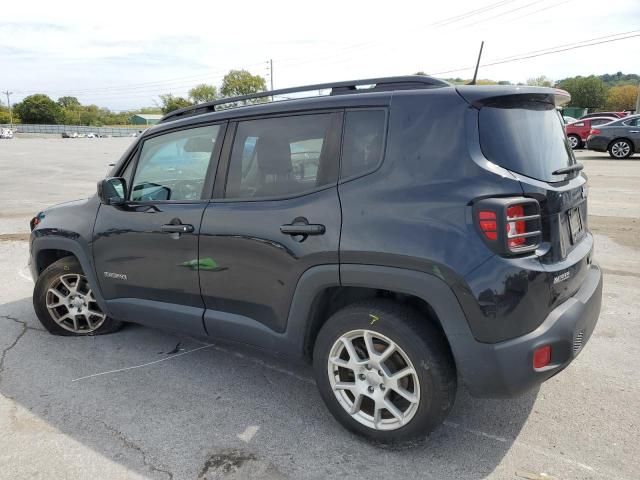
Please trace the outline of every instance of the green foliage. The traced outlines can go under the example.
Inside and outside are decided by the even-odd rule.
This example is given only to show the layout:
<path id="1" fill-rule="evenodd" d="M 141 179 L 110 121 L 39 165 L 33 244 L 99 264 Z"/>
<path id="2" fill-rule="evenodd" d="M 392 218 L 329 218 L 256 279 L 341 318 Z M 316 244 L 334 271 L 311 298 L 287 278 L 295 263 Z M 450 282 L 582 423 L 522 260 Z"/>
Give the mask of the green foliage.
<path id="1" fill-rule="evenodd" d="M 14 106 L 14 110 L 24 123 L 45 124 L 56 124 L 61 113 L 61 109 L 59 105 L 46 95 L 42 94 L 34 94 L 24 98 L 22 102 L 18 103 Z"/>
<path id="2" fill-rule="evenodd" d="M 600 79 L 609 87 L 625 85 L 638 85 L 640 82 L 640 75 L 634 74 L 623 74 L 622 72 L 618 72 L 614 74 L 605 74 L 600 76 Z"/>
<path id="3" fill-rule="evenodd" d="M 261 92 L 266 90 L 266 82 L 264 78 L 258 75 L 253 75 L 245 70 L 231 70 L 223 79 L 222 85 L 220 90 L 222 97 L 227 97 L 238 96 Z"/>
<path id="4" fill-rule="evenodd" d="M 551 87 L 554 85 L 554 82 L 550 79 L 544 75 L 541 75 L 541 76 L 529 78 L 526 82 L 526 85 L 532 86 Z"/>
<path id="5" fill-rule="evenodd" d="M 6 107 L 0 100 L 0 124 L 6 124 L 10 123 L 11 118 L 10 113 L 8 107 Z"/>
<path id="6" fill-rule="evenodd" d="M 187 107 L 192 105 L 193 103 L 183 97 L 177 97 L 172 94 L 164 94 L 159 96 L 162 103 L 162 113 L 166 114 L 175 110 Z"/>
<path id="7" fill-rule="evenodd" d="M 10 123 L 11 118 L 10 114 L 8 110 L 2 107 L 0 107 L 0 124 L 6 124 Z M 15 123 L 15 118 L 14 121 Z"/>
<path id="8" fill-rule="evenodd" d="M 557 85 L 561 89 L 565 90 L 571 94 L 571 100 L 568 106 L 588 108 L 591 109 L 598 109 L 604 106 L 607 96 L 606 88 L 602 80 L 593 75 L 588 77 L 577 76 L 560 81 Z"/>
<path id="9" fill-rule="evenodd" d="M 80 102 L 79 101 L 76 97 L 70 96 L 63 96 L 58 99 L 58 104 L 63 108 L 77 108 L 81 106 Z"/>
<path id="10" fill-rule="evenodd" d="M 618 85 L 610 88 L 607 95 L 606 110 L 618 111 L 633 110 L 635 109 L 637 98 L 639 94 L 639 87 L 636 85 Z"/>
<path id="11" fill-rule="evenodd" d="M 204 84 L 204 83 L 196 86 L 189 90 L 189 98 L 196 104 L 207 102 L 215 100 L 218 96 L 218 92 L 216 87 L 212 85 Z"/>

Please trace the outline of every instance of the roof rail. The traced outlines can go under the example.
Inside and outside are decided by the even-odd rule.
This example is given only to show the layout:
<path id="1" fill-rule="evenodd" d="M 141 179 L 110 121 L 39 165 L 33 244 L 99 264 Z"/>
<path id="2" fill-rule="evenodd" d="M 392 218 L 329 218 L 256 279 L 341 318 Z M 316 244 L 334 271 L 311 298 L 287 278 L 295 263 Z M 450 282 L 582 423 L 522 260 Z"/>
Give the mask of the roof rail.
<path id="1" fill-rule="evenodd" d="M 376 78 L 318 84 L 280 89 L 221 99 L 195 105 L 170 112 L 161 119 L 159 123 L 184 117 L 218 111 L 217 106 L 261 98 L 270 97 L 294 93 L 331 89 L 330 95 L 361 93 L 380 91 L 432 88 L 450 86 L 447 82 L 431 77 L 420 75 L 403 76 Z M 368 88 L 356 88 L 359 86 L 371 86 Z"/>

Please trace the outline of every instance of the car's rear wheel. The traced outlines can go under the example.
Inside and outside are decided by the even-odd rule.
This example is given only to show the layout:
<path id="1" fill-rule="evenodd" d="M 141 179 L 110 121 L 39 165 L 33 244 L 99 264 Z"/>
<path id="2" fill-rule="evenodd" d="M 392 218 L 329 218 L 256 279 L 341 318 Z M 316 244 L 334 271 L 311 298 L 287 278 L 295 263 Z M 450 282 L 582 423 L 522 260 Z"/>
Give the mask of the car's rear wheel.
<path id="1" fill-rule="evenodd" d="M 42 325 L 52 334 L 69 336 L 96 335 L 114 332 L 121 327 L 121 322 L 117 321 L 106 316 L 102 311 L 96 301 L 93 290 L 84 274 L 80 265 L 74 257 L 65 257 L 55 262 L 45 269 L 38 278 L 34 289 L 33 302 L 35 311 Z"/>
<path id="2" fill-rule="evenodd" d="M 633 153 L 633 147 L 629 141 L 625 139 L 618 139 L 613 141 L 610 145 L 608 149 L 610 156 L 617 159 L 622 159 L 630 157 Z"/>
<path id="3" fill-rule="evenodd" d="M 581 138 L 577 135 L 571 135 L 568 136 L 569 143 L 572 149 L 578 149 L 582 147 L 582 142 Z"/>
<path id="4" fill-rule="evenodd" d="M 450 352 L 440 332 L 416 311 L 406 306 L 388 301 L 373 300 L 348 306 L 334 314 L 321 329 L 314 348 L 314 369 L 320 392 L 330 411 L 349 430 L 374 440 L 385 442 L 403 442 L 425 436 L 442 422 L 452 407 L 455 398 L 456 380 L 454 365 Z"/>

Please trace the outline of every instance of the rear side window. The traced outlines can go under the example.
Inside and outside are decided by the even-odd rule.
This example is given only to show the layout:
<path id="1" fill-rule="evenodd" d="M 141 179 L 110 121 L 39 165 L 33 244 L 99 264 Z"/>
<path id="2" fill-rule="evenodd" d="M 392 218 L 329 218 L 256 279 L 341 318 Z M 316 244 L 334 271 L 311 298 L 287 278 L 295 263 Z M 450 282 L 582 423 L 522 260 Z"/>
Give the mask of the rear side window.
<path id="1" fill-rule="evenodd" d="M 363 110 L 361 111 L 346 111 L 345 119 L 340 177 L 345 178 L 360 175 L 374 170 L 379 164 L 382 158 L 385 133 L 385 110 Z"/>
<path id="2" fill-rule="evenodd" d="M 337 118 L 335 113 L 324 113 L 283 117 L 278 117 L 240 122 L 237 128 L 230 161 L 225 194 L 226 198 L 248 199 L 253 198 L 285 197 L 299 195 L 327 185 L 336 181 L 337 173 Z"/>
<path id="3" fill-rule="evenodd" d="M 517 173 L 547 182 L 555 182 L 565 180 L 567 175 L 552 175 L 553 171 L 572 165 L 575 161 L 565 136 L 562 119 L 553 105 L 541 102 L 521 102 L 505 106 L 486 106 L 480 109 L 479 120 L 480 143 L 484 156 L 491 162 Z"/>

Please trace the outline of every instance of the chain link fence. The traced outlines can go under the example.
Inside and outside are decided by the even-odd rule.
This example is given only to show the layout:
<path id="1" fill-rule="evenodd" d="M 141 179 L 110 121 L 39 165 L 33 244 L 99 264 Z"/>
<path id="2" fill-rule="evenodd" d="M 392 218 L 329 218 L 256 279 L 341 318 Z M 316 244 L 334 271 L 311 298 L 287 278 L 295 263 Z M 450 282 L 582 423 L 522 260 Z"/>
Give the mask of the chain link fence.
<path id="1" fill-rule="evenodd" d="M 48 134 L 58 134 L 62 136 L 64 132 L 71 136 L 86 135 L 90 133 L 100 136 L 110 137 L 125 137 L 137 134 L 147 128 L 146 126 L 137 125 L 113 127 L 106 126 L 102 127 L 74 125 L 56 125 L 34 124 L 13 124 L 13 131 L 19 133 Z M 0 125 L 1 128 L 10 128 L 9 124 Z"/>

